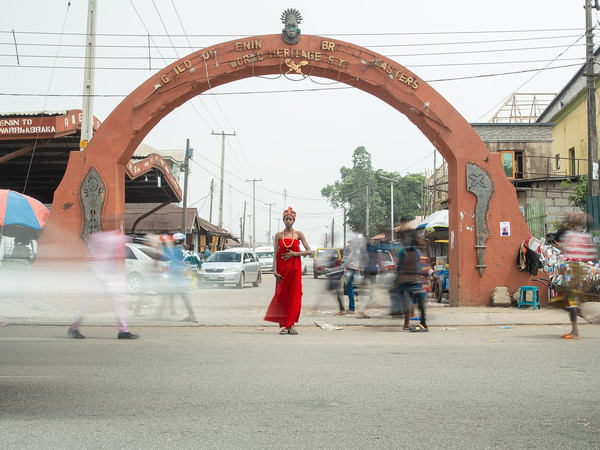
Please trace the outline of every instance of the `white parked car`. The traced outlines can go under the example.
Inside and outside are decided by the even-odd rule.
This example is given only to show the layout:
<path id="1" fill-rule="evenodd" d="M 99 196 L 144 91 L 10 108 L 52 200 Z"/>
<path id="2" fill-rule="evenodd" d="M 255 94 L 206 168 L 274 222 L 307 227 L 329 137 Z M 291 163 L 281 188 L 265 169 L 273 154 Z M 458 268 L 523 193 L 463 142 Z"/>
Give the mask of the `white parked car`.
<path id="1" fill-rule="evenodd" d="M 317 248 L 319 248 L 319 245 L 313 244 L 309 244 L 312 253 L 311 255 L 301 256 L 302 274 L 306 274 L 313 270 L 313 264 L 314 254 Z M 302 247 L 301 245 L 301 250 L 305 250 Z"/>
<path id="2" fill-rule="evenodd" d="M 141 294 L 152 290 L 160 292 L 165 279 L 165 275 L 168 271 L 169 263 L 169 258 L 159 249 L 141 244 L 135 243 L 125 243 L 125 258 L 126 282 L 127 292 L 131 294 Z"/>
<path id="3" fill-rule="evenodd" d="M 376 277 L 375 284 L 378 286 L 388 289 L 393 285 L 396 277 L 396 271 L 397 265 L 395 260 L 390 251 L 379 249 L 377 250 L 379 262 L 378 264 L 379 268 L 379 272 Z M 364 274 L 356 271 L 353 281 L 353 285 L 356 289 L 360 289 L 364 282 Z M 346 270 L 344 270 L 343 283 L 344 291 L 346 291 L 346 284 L 348 276 L 349 276 Z"/>
<path id="4" fill-rule="evenodd" d="M 237 288 L 242 289 L 245 283 L 252 282 L 255 287 L 259 286 L 262 280 L 262 275 L 260 262 L 252 250 L 248 248 L 234 248 L 215 252 L 203 263 L 198 273 L 198 280 L 199 286 L 210 284 L 235 284 Z"/>
<path id="5" fill-rule="evenodd" d="M 254 251 L 257 258 L 261 265 L 261 271 L 264 273 L 273 272 L 274 247 L 270 246 L 264 246 L 260 247 L 256 247 Z"/>

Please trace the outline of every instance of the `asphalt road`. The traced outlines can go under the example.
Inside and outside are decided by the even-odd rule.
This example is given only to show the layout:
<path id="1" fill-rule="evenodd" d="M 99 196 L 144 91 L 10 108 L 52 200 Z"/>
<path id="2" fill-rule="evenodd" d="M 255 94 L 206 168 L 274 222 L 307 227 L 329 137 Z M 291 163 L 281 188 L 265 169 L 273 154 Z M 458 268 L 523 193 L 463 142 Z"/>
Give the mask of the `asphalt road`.
<path id="1" fill-rule="evenodd" d="M 279 336 L 276 327 L 144 327 L 140 341 L 117 341 L 115 327 L 85 327 L 86 340 L 67 340 L 64 327 L 29 326 L 0 327 L 0 440 L 3 448 L 443 448 L 571 448 L 594 449 L 600 448 L 599 326 L 582 325 L 583 338 L 575 342 L 557 339 L 563 330 L 556 326 L 434 328 L 428 333 L 408 333 L 396 327 L 352 327 L 328 332 L 316 327 L 301 327 L 299 336 Z"/>

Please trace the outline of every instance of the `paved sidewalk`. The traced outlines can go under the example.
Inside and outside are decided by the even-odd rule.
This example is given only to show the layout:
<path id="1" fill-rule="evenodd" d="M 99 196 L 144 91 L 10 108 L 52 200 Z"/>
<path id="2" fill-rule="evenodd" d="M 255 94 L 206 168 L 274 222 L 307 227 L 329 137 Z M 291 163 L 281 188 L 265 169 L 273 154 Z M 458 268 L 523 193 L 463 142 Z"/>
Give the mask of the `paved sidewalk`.
<path id="1" fill-rule="evenodd" d="M 491 307 L 454 307 L 429 301 L 427 305 L 428 324 L 433 327 L 541 325 L 568 325 L 568 314 L 564 311 L 545 307 L 540 310 Z M 130 319 L 130 327 L 157 326 L 243 326 L 260 327 L 277 326 L 263 320 L 264 308 L 247 308 L 241 307 L 235 310 L 197 307 L 199 323 L 193 324 L 179 321 L 184 317 L 183 312 L 176 317 L 167 314 L 157 318 L 156 304 L 151 304 L 142 310 L 143 315 L 131 314 Z M 14 325 L 25 324 L 68 326 L 73 319 L 72 311 L 67 309 L 58 309 L 40 302 L 27 305 L 18 301 L 5 299 L 0 301 L 0 324 L 7 322 Z M 365 319 L 359 318 L 355 315 L 333 316 L 334 311 L 323 308 L 316 310 L 309 305 L 302 309 L 299 326 L 315 326 L 315 322 L 331 324 L 337 326 L 402 326 L 403 319 L 394 319 L 388 313 L 387 308 L 374 308 L 367 311 L 370 317 Z M 109 307 L 103 312 L 89 313 L 84 324 L 93 325 L 106 325 L 115 326 L 115 314 Z M 582 324 L 588 322 L 584 319 L 580 318 Z"/>

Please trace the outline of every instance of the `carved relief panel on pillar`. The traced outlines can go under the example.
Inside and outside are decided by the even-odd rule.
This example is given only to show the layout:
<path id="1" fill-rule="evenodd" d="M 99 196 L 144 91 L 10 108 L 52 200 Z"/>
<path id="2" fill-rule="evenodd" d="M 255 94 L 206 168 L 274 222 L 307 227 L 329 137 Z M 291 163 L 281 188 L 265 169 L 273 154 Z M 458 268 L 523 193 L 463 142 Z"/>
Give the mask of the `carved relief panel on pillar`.
<path id="1" fill-rule="evenodd" d="M 467 190 L 473 193 L 477 198 L 475 213 L 476 244 L 477 260 L 476 268 L 477 268 L 480 276 L 483 276 L 483 272 L 486 267 L 485 262 L 485 241 L 490 234 L 489 231 L 488 218 L 489 208 L 494 192 L 494 184 L 490 175 L 487 170 L 473 162 L 467 162 Z"/>

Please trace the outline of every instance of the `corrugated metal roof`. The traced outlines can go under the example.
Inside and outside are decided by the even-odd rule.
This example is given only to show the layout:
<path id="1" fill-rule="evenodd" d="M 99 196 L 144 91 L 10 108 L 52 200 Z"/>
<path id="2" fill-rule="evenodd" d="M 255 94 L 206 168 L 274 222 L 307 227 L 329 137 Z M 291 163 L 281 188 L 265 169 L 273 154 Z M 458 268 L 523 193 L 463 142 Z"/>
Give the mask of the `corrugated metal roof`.
<path id="1" fill-rule="evenodd" d="M 149 155 L 153 153 L 158 154 L 164 158 L 170 158 L 180 164 L 182 163 L 185 157 L 185 149 L 165 150 L 159 150 L 149 145 L 142 142 L 135 151 L 133 155 L 134 158 L 139 157 L 144 157 Z"/>
<path id="2" fill-rule="evenodd" d="M 0 113 L 0 117 L 13 117 L 34 116 L 40 116 L 42 115 L 46 117 L 56 116 L 63 115 L 67 114 L 68 110 L 63 110 L 61 111 L 42 111 L 20 112 L 12 112 Z"/>
<path id="3" fill-rule="evenodd" d="M 181 227 L 182 208 L 176 204 L 169 204 L 140 221 L 136 229 L 137 232 L 151 232 L 158 233 L 165 231 L 173 232 Z M 195 221 L 198 221 L 198 226 L 205 229 L 208 234 L 224 236 L 228 236 L 230 232 L 199 217 L 196 208 L 188 207 L 186 217 L 186 229 L 192 229 Z M 126 204 L 125 213 L 125 228 L 130 231 L 133 224 L 137 218 L 158 206 L 160 204 L 150 203 L 139 203 L 135 204 Z"/>

